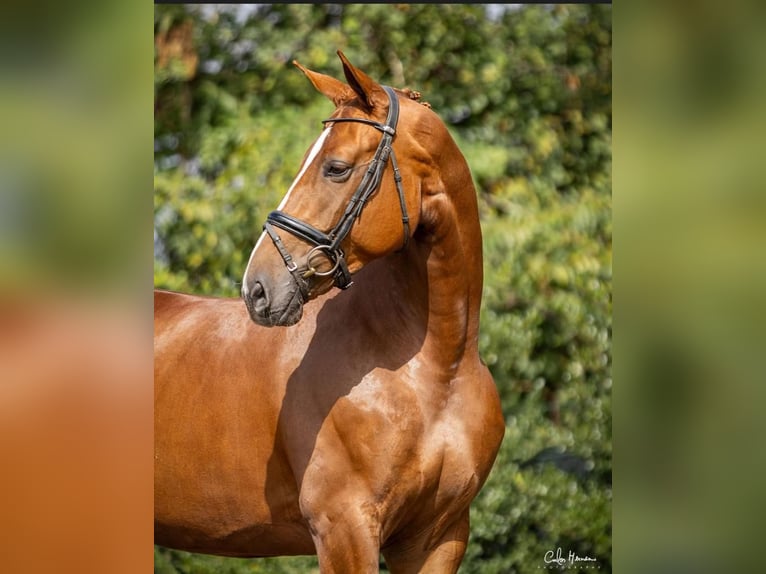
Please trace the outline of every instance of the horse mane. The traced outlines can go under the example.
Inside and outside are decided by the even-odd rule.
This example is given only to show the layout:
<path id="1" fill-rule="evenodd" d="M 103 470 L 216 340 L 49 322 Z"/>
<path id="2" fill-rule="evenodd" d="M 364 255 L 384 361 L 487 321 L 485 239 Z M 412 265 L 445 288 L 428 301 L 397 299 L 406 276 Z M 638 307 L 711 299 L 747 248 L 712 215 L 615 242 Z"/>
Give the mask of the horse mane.
<path id="1" fill-rule="evenodd" d="M 422 94 L 419 92 L 408 88 L 404 88 L 404 89 L 399 90 L 410 99 L 415 101 L 419 103 L 429 109 L 431 109 L 431 104 L 427 102 L 420 101 Z"/>

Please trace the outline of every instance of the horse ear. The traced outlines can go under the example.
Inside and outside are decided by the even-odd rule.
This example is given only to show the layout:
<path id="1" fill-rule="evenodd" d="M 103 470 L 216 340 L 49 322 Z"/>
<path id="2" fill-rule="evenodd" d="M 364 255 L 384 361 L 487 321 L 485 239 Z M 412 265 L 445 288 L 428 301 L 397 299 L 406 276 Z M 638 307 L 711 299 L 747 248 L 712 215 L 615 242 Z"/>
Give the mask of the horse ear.
<path id="1" fill-rule="evenodd" d="M 349 85 L 358 96 L 364 105 L 370 109 L 374 108 L 373 95 L 376 92 L 382 92 L 380 85 L 360 70 L 354 67 L 340 50 L 336 51 L 342 62 L 344 73 Z"/>
<path id="2" fill-rule="evenodd" d="M 351 98 L 353 93 L 348 87 L 340 81 L 330 76 L 309 70 L 293 59 L 293 64 L 301 70 L 308 78 L 317 90 L 331 100 L 337 107 L 343 101 Z"/>

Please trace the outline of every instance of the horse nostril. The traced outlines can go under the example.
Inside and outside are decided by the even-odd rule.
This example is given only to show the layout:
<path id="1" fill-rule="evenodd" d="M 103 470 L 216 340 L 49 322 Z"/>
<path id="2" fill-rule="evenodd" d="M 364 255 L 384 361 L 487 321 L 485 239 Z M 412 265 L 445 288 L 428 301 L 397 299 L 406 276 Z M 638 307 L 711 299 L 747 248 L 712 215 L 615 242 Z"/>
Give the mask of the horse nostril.
<path id="1" fill-rule="evenodd" d="M 259 314 L 264 315 L 268 314 L 269 307 L 269 303 L 265 288 L 260 281 L 257 281 L 252 284 L 251 300 L 254 310 Z"/>

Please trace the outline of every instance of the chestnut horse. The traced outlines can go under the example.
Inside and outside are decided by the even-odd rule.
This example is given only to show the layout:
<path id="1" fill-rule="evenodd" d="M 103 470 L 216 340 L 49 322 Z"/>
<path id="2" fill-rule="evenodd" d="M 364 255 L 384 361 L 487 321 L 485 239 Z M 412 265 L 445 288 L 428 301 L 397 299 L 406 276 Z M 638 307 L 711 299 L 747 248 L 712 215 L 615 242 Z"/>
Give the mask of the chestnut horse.
<path id="1" fill-rule="evenodd" d="M 479 312 L 482 289 L 482 248 L 476 195 L 468 165 L 439 117 L 412 92 L 379 85 L 338 52 L 348 84 L 297 65 L 335 108 L 277 211 L 270 214 L 243 275 L 242 301 L 155 291 L 155 542 L 160 545 L 194 552 L 241 557 L 317 554 L 322 573 L 378 572 L 381 552 L 391 572 L 456 572 L 465 552 L 469 531 L 469 506 L 489 474 L 505 430 L 495 383 L 478 354 Z"/>

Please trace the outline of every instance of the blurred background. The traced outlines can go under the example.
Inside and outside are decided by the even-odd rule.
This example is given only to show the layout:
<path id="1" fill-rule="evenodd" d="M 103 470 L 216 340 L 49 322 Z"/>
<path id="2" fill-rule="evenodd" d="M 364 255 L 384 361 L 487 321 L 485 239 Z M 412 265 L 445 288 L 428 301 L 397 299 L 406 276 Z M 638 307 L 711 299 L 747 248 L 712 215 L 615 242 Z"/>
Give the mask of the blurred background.
<path id="1" fill-rule="evenodd" d="M 268 212 L 275 208 L 297 173 L 303 156 L 321 130 L 321 121 L 335 109 L 290 62 L 342 79 L 339 49 L 357 66 L 382 83 L 417 90 L 446 123 L 470 165 L 478 192 L 484 241 L 485 276 L 480 351 L 496 379 L 507 424 L 505 441 L 489 480 L 472 507 L 471 539 L 461 573 L 539 572 L 549 550 L 595 558 L 603 571 L 611 571 L 612 421 L 611 395 L 612 235 L 611 190 L 612 72 L 611 7 L 607 5 L 303 5 L 156 5 L 155 10 L 155 117 L 154 278 L 157 287 L 217 296 L 238 296 L 244 267 Z M 315 558 L 284 558 L 253 561 L 207 557 L 157 548 L 154 571 L 164 574 L 223 571 L 277 573 L 317 571 Z"/>

